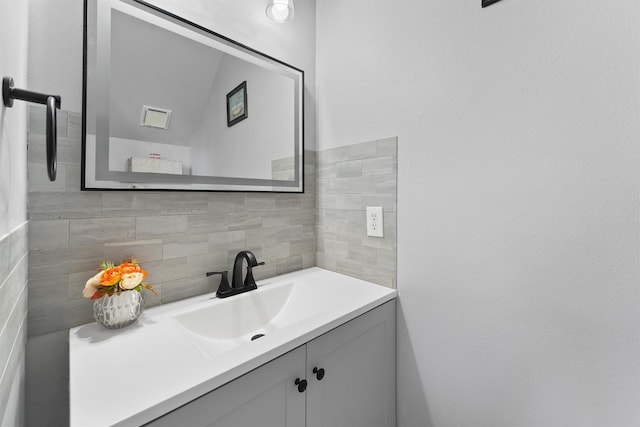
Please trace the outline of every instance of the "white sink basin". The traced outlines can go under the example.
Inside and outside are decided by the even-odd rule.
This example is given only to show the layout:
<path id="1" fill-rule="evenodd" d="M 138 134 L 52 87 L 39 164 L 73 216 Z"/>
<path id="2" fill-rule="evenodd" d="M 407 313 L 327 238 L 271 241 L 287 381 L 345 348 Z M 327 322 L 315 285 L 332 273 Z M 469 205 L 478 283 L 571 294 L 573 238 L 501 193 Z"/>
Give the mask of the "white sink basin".
<path id="1" fill-rule="evenodd" d="M 204 307 L 200 307 L 193 310 L 175 315 L 174 318 L 182 328 L 193 336 L 196 340 L 244 342 L 249 341 L 257 335 L 262 334 L 266 335 L 278 329 L 319 313 L 326 307 L 332 305 L 334 297 L 311 286 L 295 286 L 292 282 L 264 285 L 255 290 L 223 299 L 214 298 L 208 301 Z M 224 342 L 216 342 L 216 349 L 221 350 L 227 347 Z"/>

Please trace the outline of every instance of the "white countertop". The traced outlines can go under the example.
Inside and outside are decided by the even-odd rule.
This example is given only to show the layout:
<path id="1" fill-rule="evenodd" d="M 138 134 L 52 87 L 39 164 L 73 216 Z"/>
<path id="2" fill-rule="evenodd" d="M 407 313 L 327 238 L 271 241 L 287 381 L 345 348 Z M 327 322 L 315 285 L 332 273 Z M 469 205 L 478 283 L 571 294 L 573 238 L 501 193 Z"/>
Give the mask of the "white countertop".
<path id="1" fill-rule="evenodd" d="M 238 377 L 395 297 L 397 291 L 347 276 L 314 267 L 257 282 L 258 290 L 220 300 L 209 294 L 147 309 L 135 324 L 120 330 L 108 330 L 96 322 L 69 329 L 70 360 L 70 425 L 74 427 L 113 426 L 140 426 Z M 292 284 L 302 305 L 294 311 L 302 316 L 299 320 L 282 322 L 275 318 L 274 325 L 264 337 L 251 342 L 247 337 L 233 341 L 208 340 L 196 337 L 185 329 L 175 317 L 253 293 L 258 293 Z M 306 295 L 307 302 L 313 300 L 313 311 L 308 311 L 299 295 Z"/>

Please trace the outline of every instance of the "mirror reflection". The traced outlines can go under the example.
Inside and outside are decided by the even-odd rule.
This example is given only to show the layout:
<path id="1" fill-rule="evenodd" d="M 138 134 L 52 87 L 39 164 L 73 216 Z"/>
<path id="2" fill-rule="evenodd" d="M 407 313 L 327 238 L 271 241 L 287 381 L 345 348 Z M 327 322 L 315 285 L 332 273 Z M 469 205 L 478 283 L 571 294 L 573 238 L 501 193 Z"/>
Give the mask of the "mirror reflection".
<path id="1" fill-rule="evenodd" d="M 83 189 L 160 189 L 301 192 L 303 172 L 303 72 L 137 0 L 88 0 L 86 25 L 85 124 Z"/>

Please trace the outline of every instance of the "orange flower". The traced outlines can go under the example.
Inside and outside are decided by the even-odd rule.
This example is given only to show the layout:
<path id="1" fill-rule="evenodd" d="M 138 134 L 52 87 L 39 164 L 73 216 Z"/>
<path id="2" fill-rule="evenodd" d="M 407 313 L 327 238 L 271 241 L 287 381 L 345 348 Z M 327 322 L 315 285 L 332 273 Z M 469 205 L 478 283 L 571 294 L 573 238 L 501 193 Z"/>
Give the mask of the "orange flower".
<path id="1" fill-rule="evenodd" d="M 100 284 L 103 286 L 110 286 L 116 284 L 121 280 L 123 272 L 121 268 L 117 267 L 113 267 L 103 271 Z"/>
<path id="2" fill-rule="evenodd" d="M 100 264 L 101 271 L 86 282 L 83 292 L 83 296 L 94 300 L 99 299 L 105 295 L 110 296 L 124 291 L 135 290 L 139 292 L 144 288 L 158 295 L 151 285 L 143 281 L 148 273 L 138 265 L 138 261 L 131 257 L 129 257 L 116 266 L 113 262 L 103 260 Z"/>
<path id="3" fill-rule="evenodd" d="M 142 273 L 144 278 L 145 276 L 146 278 L 147 272 L 140 268 L 141 267 L 137 264 L 131 263 L 123 263 L 118 266 L 121 270 L 123 275 L 124 274 L 137 273 Z"/>

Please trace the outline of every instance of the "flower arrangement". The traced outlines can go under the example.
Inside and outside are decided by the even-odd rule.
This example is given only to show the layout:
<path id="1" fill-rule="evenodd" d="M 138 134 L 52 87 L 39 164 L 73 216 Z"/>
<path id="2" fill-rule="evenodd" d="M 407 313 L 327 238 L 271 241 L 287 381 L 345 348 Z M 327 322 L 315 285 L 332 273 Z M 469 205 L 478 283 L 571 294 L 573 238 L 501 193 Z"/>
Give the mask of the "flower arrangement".
<path id="1" fill-rule="evenodd" d="M 125 291 L 132 290 L 140 292 L 142 288 L 146 288 L 158 296 L 154 288 L 143 280 L 147 276 L 147 272 L 140 267 L 139 263 L 136 259 L 129 257 L 117 265 L 109 261 L 102 261 L 100 264 L 100 271 L 86 282 L 83 292 L 83 296 L 92 300 L 96 300 L 105 295 L 111 296 Z"/>

